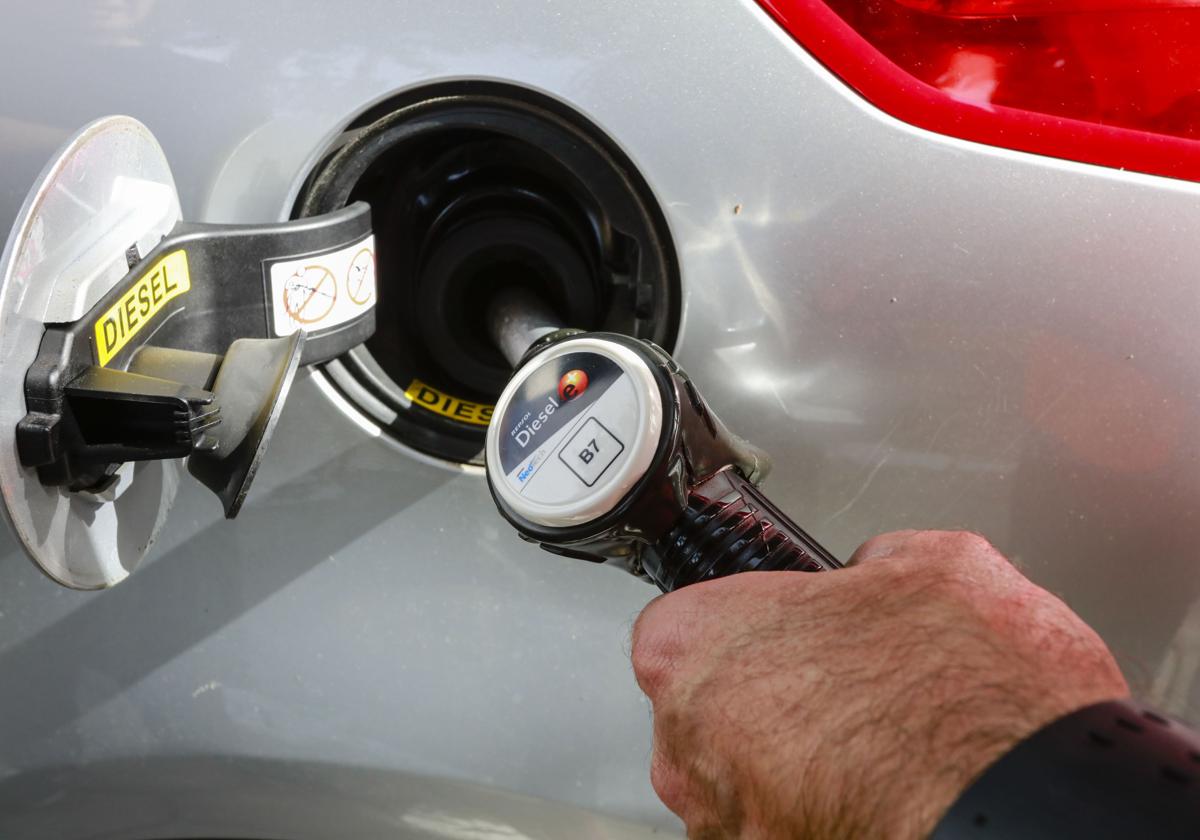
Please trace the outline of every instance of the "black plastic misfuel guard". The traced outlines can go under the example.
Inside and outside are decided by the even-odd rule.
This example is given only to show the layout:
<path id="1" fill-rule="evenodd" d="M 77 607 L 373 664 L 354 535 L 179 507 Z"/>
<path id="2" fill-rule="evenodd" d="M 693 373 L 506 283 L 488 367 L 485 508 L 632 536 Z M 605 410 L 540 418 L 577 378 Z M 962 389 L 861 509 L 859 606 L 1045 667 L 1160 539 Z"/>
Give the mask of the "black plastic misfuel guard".
<path id="1" fill-rule="evenodd" d="M 41 484 L 101 493 L 115 481 L 118 467 L 124 462 L 189 457 L 188 470 L 219 495 L 229 518 L 237 514 L 298 365 L 328 361 L 368 339 L 375 327 L 374 251 L 369 206 L 361 202 L 328 214 L 278 224 L 238 226 L 180 223 L 144 257 L 132 245 L 125 254 L 131 270 L 80 319 L 67 324 L 47 324 L 36 359 L 25 375 L 26 414 L 16 428 L 18 456 L 25 467 L 36 467 Z"/>

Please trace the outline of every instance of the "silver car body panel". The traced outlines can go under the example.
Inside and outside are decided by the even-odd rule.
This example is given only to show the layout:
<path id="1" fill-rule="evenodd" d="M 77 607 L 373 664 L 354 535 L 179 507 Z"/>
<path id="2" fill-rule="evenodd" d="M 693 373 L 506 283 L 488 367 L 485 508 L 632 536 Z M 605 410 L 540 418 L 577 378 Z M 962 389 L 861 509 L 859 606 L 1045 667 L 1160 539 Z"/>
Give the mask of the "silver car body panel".
<path id="1" fill-rule="evenodd" d="M 104 113 L 131 113 L 154 131 L 173 166 L 186 218 L 230 222 L 283 218 L 316 156 L 361 110 L 399 91 L 439 80 L 493 78 L 540 90 L 581 111 L 621 144 L 659 197 L 676 241 L 687 299 L 677 356 L 730 426 L 776 456 L 770 494 L 808 530 L 843 558 L 870 533 L 904 527 L 968 527 L 985 533 L 1098 627 L 1142 691 L 1181 714 L 1195 714 L 1200 631 L 1196 566 L 1200 366 L 1197 349 L 1200 186 L 989 148 L 934 135 L 888 118 L 849 91 L 746 0 L 693 4 L 641 0 L 314 4 L 138 1 L 78 4 L 60 0 L 10 9 L 0 39 L 6 90 L 0 104 L 0 219 L 11 221 L 44 161 L 75 128 Z M 0 569 L 0 835 L 7 837 L 195 836 L 616 837 L 680 831 L 647 784 L 651 718 L 626 661 L 629 624 L 654 591 L 623 573 L 544 554 L 520 542 L 496 515 L 481 476 L 415 456 L 376 434 L 309 374 L 298 379 L 248 506 L 232 524 L 202 487 L 183 485 L 159 546 L 131 579 L 107 593 L 68 592 L 37 574 L 9 538 Z"/>

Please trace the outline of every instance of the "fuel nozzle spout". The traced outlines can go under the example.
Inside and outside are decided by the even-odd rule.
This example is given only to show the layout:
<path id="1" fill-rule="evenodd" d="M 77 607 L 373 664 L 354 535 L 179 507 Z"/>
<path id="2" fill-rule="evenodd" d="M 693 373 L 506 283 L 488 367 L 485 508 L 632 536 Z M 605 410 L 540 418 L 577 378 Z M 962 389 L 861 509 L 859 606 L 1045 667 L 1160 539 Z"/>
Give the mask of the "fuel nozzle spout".
<path id="1" fill-rule="evenodd" d="M 693 583 L 747 570 L 817 571 L 841 567 L 836 559 L 771 503 L 757 486 L 769 471 L 767 454 L 728 431 L 673 359 L 657 346 L 628 336 L 563 328 L 551 309 L 530 291 L 514 288 L 497 293 L 489 309 L 490 337 L 516 370 L 498 400 L 487 434 L 485 456 L 488 484 L 501 515 L 525 538 L 554 553 L 600 562 L 616 561 L 668 591 Z"/>
<path id="2" fill-rule="evenodd" d="M 582 333 L 579 329 L 567 327 L 543 299 L 528 289 L 521 286 L 510 286 L 502 289 L 493 296 L 489 304 L 487 321 L 491 340 L 515 369 L 519 367 L 521 361 L 531 350 L 558 339 Z"/>

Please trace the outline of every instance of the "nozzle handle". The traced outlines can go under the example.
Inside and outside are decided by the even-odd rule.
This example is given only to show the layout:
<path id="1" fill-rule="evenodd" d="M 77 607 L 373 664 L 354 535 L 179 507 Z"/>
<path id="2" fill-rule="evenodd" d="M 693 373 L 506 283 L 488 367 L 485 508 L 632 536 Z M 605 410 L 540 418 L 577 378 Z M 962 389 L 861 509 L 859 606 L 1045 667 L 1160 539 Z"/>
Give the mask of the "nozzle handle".
<path id="1" fill-rule="evenodd" d="M 686 508 L 672 529 L 655 544 L 654 551 L 645 553 L 642 559 L 644 571 L 665 593 L 695 583 L 746 571 L 824 571 L 842 568 L 840 562 L 766 498 L 758 488 L 731 466 L 705 478 L 690 489 Z"/>

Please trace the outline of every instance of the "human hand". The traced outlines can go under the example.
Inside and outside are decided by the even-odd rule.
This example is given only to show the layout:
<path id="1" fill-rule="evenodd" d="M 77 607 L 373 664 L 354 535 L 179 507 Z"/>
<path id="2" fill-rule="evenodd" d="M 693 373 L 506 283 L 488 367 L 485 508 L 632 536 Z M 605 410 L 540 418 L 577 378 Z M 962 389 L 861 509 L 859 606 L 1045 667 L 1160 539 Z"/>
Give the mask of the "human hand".
<path id="1" fill-rule="evenodd" d="M 985 540 L 970 533 L 905 531 L 879 536 L 861 546 L 845 569 L 827 573 L 767 572 L 741 574 L 692 586 L 658 598 L 646 607 L 633 629 L 632 655 L 635 674 L 655 710 L 652 784 L 666 805 L 686 822 L 691 837 L 916 838 L 926 836 L 955 799 L 991 762 L 1048 722 L 1091 703 L 1128 696 L 1126 683 L 1103 641 L 1059 599 L 1029 581 Z"/>

